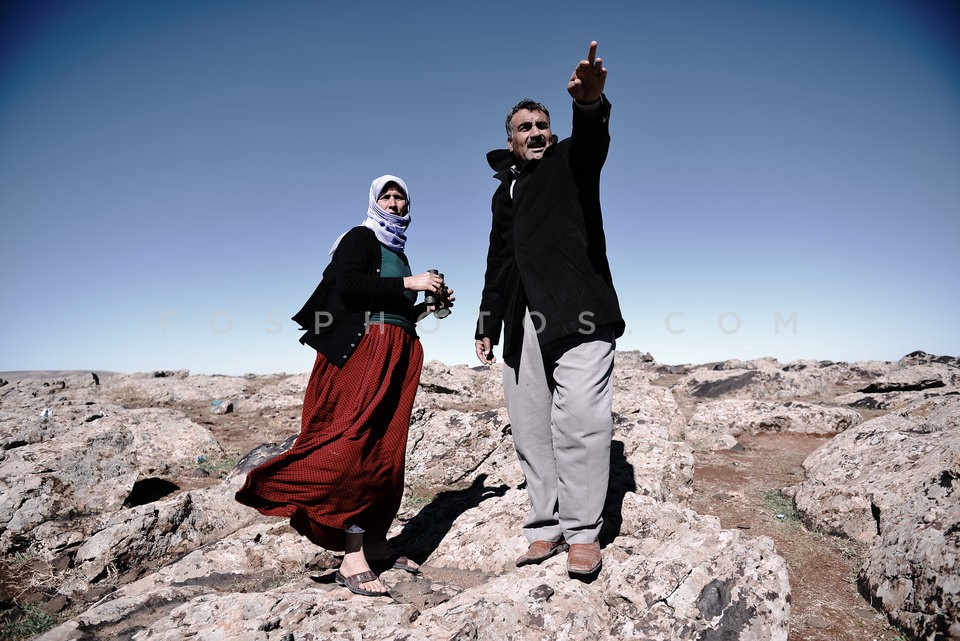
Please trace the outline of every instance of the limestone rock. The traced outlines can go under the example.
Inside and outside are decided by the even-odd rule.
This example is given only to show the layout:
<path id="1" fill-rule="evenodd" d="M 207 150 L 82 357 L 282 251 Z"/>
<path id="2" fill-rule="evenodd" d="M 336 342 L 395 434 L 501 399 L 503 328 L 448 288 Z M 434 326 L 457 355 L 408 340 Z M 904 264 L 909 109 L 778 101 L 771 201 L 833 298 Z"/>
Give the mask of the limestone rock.
<path id="1" fill-rule="evenodd" d="M 145 475 L 183 474 L 186 468 L 192 467 L 200 454 L 208 459 L 224 455 L 222 448 L 209 429 L 190 420 L 179 411 L 164 409 L 131 409 L 121 413 L 114 413 L 102 419 L 102 425 L 114 429 L 125 429 L 133 435 L 132 446 L 135 453 L 139 470 Z"/>
<path id="2" fill-rule="evenodd" d="M 221 397 L 211 396 L 209 400 L 220 398 L 230 398 L 236 412 L 246 415 L 265 415 L 291 411 L 298 415 L 309 379 L 309 374 L 298 374 L 296 375 L 273 375 L 252 377 L 244 377 L 242 391 Z"/>
<path id="3" fill-rule="evenodd" d="M 65 572 L 60 589 L 64 595 L 77 596 L 112 574 L 128 574 L 139 578 L 147 568 L 168 562 L 225 536 L 258 520 L 257 513 L 238 504 L 232 497 L 242 482 L 242 476 L 206 489 L 173 495 L 155 502 L 115 512 L 76 549 L 73 559 L 73 567 Z"/>
<path id="4" fill-rule="evenodd" d="M 519 483 L 522 477 L 508 437 L 510 433 L 506 410 L 502 409 L 467 413 L 454 410 L 430 410 L 418 409 L 412 418 L 409 432 L 407 452 L 407 465 L 408 475 L 429 486 L 450 486 L 472 478 L 485 461 L 498 452 L 508 456 L 501 456 L 499 460 L 509 462 L 512 456 L 513 464 L 506 468 L 499 466 L 490 471 L 499 482 Z"/>
<path id="5" fill-rule="evenodd" d="M 960 396 L 947 396 L 914 403 L 902 411 L 875 418 L 845 432 L 814 453 L 804 463 L 808 480 L 790 489 L 800 518 L 812 527 L 868 543 L 872 547 L 859 579 L 864 590 L 880 603 L 890 619 L 919 638 L 933 638 L 937 633 L 949 638 L 957 635 L 956 621 L 960 620 L 960 578 L 957 561 L 960 556 Z"/>
<path id="6" fill-rule="evenodd" d="M 0 465 L 0 550 L 37 553 L 46 558 L 52 553 L 74 544 L 90 533 L 84 526 L 98 514 L 108 514 L 121 509 L 139 475 L 133 444 L 135 440 L 131 431 L 93 424 L 89 430 L 76 434 L 73 438 L 63 437 L 22 446 L 10 451 Z"/>
<path id="7" fill-rule="evenodd" d="M 45 641 L 98 638 L 183 639 L 185 631 L 208 639 L 444 639 L 676 639 L 680 641 L 787 639 L 791 592 L 785 566 L 769 539 L 720 528 L 717 519 L 684 508 L 692 493 L 693 447 L 723 447 L 740 435 L 783 430 L 835 435 L 804 463 L 808 479 L 788 491 L 807 526 L 868 542 L 871 551 L 858 579 L 862 591 L 906 633 L 923 638 L 960 636 L 957 621 L 960 457 L 958 359 L 915 352 L 896 362 L 732 360 L 702 365 L 665 365 L 640 352 L 617 353 L 610 487 L 603 515 L 604 570 L 590 583 L 569 578 L 562 554 L 538 566 L 514 567 L 514 560 L 526 546 L 519 528 L 529 506 L 502 398 L 502 365 L 472 367 L 426 362 L 410 427 L 404 502 L 390 535 L 394 546 L 425 566 L 418 578 L 394 569 L 382 574 L 393 598 L 356 597 L 332 582 L 339 556 L 316 549 L 280 519 L 264 517 L 232 500 L 248 470 L 292 445 L 309 374 L 230 377 L 189 375 L 185 370 L 103 377 L 98 386 L 88 372 L 18 380 L 0 387 L 0 553 L 36 555 L 57 565 L 60 595 L 71 605 L 72 618 L 39 638 Z M 213 434 L 245 429 L 249 452 L 226 478 L 195 475 L 197 457 L 222 458 L 226 450 Z M 232 415 L 211 412 L 215 399 L 234 404 Z"/>
<path id="8" fill-rule="evenodd" d="M 960 369 L 946 365 L 936 364 L 934 365 L 913 365 L 898 367 L 869 385 L 860 391 L 864 393 L 875 393 L 913 391 L 920 391 L 955 385 L 960 378 Z"/>
<path id="9" fill-rule="evenodd" d="M 611 485 L 615 494 L 622 496 L 622 492 L 632 492 L 661 501 L 680 501 L 688 499 L 692 492 L 694 462 L 692 452 L 687 444 L 671 440 L 668 429 L 661 425 L 626 420 L 626 418 L 615 415 L 615 427 L 611 455 Z"/>
<path id="10" fill-rule="evenodd" d="M 683 440 L 686 428 L 686 418 L 671 389 L 649 384 L 650 373 L 625 372 L 623 376 L 617 374 L 613 406 L 614 412 L 628 417 L 636 422 L 660 425 L 664 427 L 670 440 Z"/>
<path id="11" fill-rule="evenodd" d="M 877 372 L 869 384 L 860 387 L 856 390 L 838 397 L 836 401 L 857 408 L 881 410 L 895 410 L 904 408 L 912 403 L 929 398 L 954 394 L 960 394 L 960 359 L 953 357 L 938 357 L 922 352 L 915 352 Z"/>
<path id="12" fill-rule="evenodd" d="M 715 519 L 698 517 L 691 511 L 628 493 L 623 502 L 623 531 L 604 551 L 604 568 L 596 581 L 589 585 L 568 578 L 563 554 L 538 565 L 512 569 L 509 556 L 525 549 L 525 540 L 517 541 L 506 550 L 486 549 L 495 555 L 489 567 L 501 568 L 502 575 L 477 588 L 467 590 L 419 616 L 414 627 L 434 635 L 414 638 L 497 638 L 549 639 L 566 638 L 615 639 L 671 638 L 684 639 L 786 639 L 789 613 L 789 586 L 784 562 L 773 550 L 772 540 L 761 538 L 746 540 L 738 531 L 722 531 Z M 487 508 L 496 518 L 486 523 L 468 513 L 455 525 L 446 545 L 429 562 L 477 565 L 482 555 L 475 548 L 523 511 L 523 498 L 512 493 L 499 501 L 499 507 Z"/>
<path id="13" fill-rule="evenodd" d="M 229 398 L 243 398 L 247 382 L 243 377 L 209 376 L 194 376 L 187 378 L 180 373 L 172 373 L 159 378 L 141 374 L 128 374 L 111 377 L 109 393 L 121 401 L 126 401 L 135 407 L 144 402 L 153 407 L 177 403 L 194 403 L 207 406 L 211 400 Z M 188 380 L 190 384 L 184 384 Z"/>
<path id="14" fill-rule="evenodd" d="M 693 397 L 699 399 L 739 398 L 775 401 L 829 395 L 833 386 L 843 383 L 852 377 L 850 370 L 842 364 L 830 363 L 808 364 L 804 362 L 782 365 L 772 359 L 760 359 L 746 364 L 738 362 L 721 363 L 713 369 L 696 369 L 678 383 Z"/>
<path id="15" fill-rule="evenodd" d="M 687 426 L 685 438 L 693 446 L 711 449 L 725 449 L 735 446 L 737 435 L 787 431 L 812 434 L 831 434 L 843 431 L 861 421 L 861 415 L 852 409 L 830 407 L 796 401 L 777 403 L 738 399 L 727 399 L 699 404 Z"/>
<path id="16" fill-rule="evenodd" d="M 931 354 L 919 350 L 910 353 L 902 358 L 898 363 L 900 366 L 922 365 L 935 363 L 947 365 L 960 369 L 960 357 L 947 355 L 940 356 Z"/>
<path id="17" fill-rule="evenodd" d="M 502 406 L 502 363 L 497 363 L 490 366 L 469 367 L 464 365 L 448 366 L 438 361 L 432 360 L 425 363 L 421 375 L 416 406 L 442 409 L 455 408 L 467 411 L 481 411 L 495 409 Z"/>
<path id="18" fill-rule="evenodd" d="M 149 615 L 158 608 L 167 610 L 192 601 L 197 596 L 255 589 L 266 589 L 275 584 L 309 577 L 309 568 L 324 570 L 337 567 L 337 559 L 328 551 L 318 555 L 317 548 L 277 520 L 244 528 L 213 543 L 196 549 L 179 560 L 118 589 L 106 599 L 87 610 L 75 619 L 72 626 L 68 624 L 42 637 L 46 639 L 68 638 L 78 630 L 98 630 L 101 638 L 124 638 L 122 631 L 142 622 L 150 623 L 155 618 Z"/>

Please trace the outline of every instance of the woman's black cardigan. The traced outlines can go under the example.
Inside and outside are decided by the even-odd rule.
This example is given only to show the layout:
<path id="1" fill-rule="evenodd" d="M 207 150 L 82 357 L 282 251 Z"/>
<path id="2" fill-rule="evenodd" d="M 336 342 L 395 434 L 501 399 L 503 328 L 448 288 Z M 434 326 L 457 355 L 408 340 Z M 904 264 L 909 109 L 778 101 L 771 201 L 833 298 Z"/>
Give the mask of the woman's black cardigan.
<path id="1" fill-rule="evenodd" d="M 372 229 L 362 226 L 357 226 L 348 231 L 340 241 L 329 264 L 323 273 L 322 280 L 302 308 L 292 318 L 305 332 L 299 341 L 314 348 L 335 365 L 342 368 L 367 331 L 368 314 L 380 311 L 404 316 L 416 322 L 417 310 L 411 300 L 405 296 L 402 277 L 381 277 L 381 245 Z M 400 257 L 406 262 L 406 258 L 401 252 Z"/>

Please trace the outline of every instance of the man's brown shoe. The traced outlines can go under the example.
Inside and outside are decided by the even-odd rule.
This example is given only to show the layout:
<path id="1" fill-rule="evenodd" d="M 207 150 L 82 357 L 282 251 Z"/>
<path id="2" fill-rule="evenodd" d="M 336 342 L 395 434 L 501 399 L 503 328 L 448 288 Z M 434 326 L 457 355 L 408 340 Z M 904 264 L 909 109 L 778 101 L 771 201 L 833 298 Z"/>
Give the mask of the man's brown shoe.
<path id="1" fill-rule="evenodd" d="M 516 566 L 521 566 L 529 564 L 537 564 L 557 554 L 567 550 L 567 544 L 563 541 L 554 541 L 536 540 L 530 544 L 528 550 L 522 555 L 516 559 Z"/>
<path id="2" fill-rule="evenodd" d="M 587 544 L 570 544 L 569 549 L 567 566 L 569 574 L 588 575 L 595 573 L 600 569 L 602 560 L 599 542 L 595 542 Z"/>

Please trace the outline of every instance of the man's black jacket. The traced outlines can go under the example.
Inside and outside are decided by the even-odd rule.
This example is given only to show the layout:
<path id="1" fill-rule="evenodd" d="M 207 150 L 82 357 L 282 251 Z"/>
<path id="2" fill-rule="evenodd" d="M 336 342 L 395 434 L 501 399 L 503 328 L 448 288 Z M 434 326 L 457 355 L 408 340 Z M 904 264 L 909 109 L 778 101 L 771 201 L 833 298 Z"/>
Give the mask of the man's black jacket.
<path id="1" fill-rule="evenodd" d="M 492 197 L 493 217 L 484 286 L 475 338 L 489 337 L 494 344 L 499 343 L 502 323 L 504 328 L 503 357 L 521 349 L 524 309 L 528 306 L 539 330 L 539 342 L 543 345 L 574 334 L 588 335 L 598 327 L 610 325 L 617 337 L 623 334 L 624 325 L 607 258 L 599 194 L 601 170 L 607 155 L 610 139 L 608 127 L 610 104 L 604 96 L 598 109 L 583 109 L 574 104 L 572 136 L 548 147 L 541 159 L 527 162 L 518 173 L 512 199 L 510 195 L 513 159 L 508 149 L 491 151 L 486 157 L 501 183 Z"/>

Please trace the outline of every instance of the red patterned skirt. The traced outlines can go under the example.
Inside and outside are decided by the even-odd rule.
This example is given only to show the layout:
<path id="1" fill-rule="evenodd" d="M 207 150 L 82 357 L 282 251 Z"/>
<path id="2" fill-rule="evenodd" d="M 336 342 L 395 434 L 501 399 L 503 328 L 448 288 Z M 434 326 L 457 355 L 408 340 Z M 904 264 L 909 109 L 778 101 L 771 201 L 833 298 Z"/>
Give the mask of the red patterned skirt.
<path id="1" fill-rule="evenodd" d="M 292 448 L 251 471 L 235 499 L 269 516 L 289 517 L 291 526 L 317 545 L 334 551 L 344 550 L 344 530 L 353 525 L 363 528 L 371 539 L 384 539 L 401 503 L 409 420 L 421 373 L 423 354 L 419 341 L 399 326 L 374 324 L 341 369 L 330 363 L 322 354 L 318 354 L 304 398 L 301 432 Z"/>

